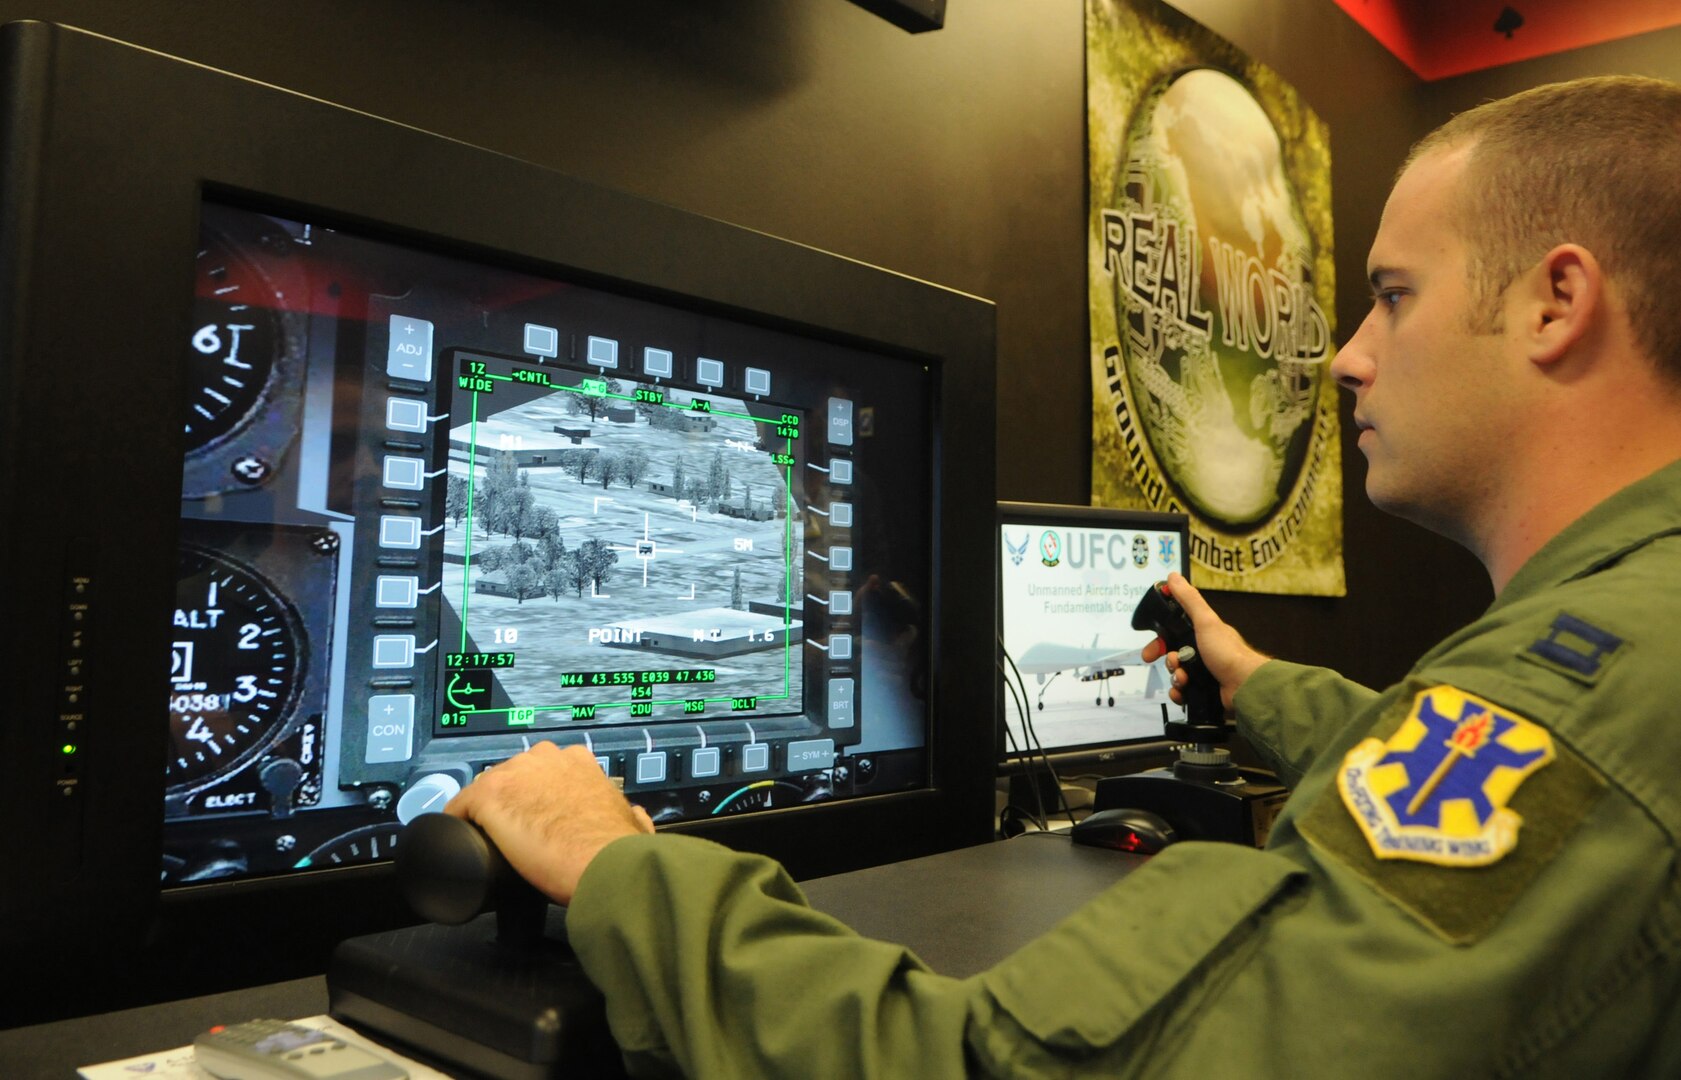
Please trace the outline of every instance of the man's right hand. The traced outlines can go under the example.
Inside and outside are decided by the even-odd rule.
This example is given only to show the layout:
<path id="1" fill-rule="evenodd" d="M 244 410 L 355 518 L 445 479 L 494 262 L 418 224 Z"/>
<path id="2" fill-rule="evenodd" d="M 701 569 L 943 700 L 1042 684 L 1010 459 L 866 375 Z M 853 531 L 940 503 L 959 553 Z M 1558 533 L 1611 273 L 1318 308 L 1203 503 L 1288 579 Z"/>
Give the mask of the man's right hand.
<path id="1" fill-rule="evenodd" d="M 1191 620 L 1195 632 L 1197 652 L 1203 663 L 1220 684 L 1222 704 L 1228 713 L 1232 710 L 1234 696 L 1250 675 L 1270 658 L 1247 644 L 1237 630 L 1220 619 L 1200 593 L 1179 573 L 1171 573 L 1167 580 L 1169 590 Z M 1167 652 L 1167 665 L 1172 674 L 1173 684 L 1170 694 L 1176 703 L 1184 704 L 1182 690 L 1189 679 L 1181 669 L 1177 655 Z M 1158 637 L 1145 646 L 1142 658 L 1149 663 L 1168 651 Z"/>

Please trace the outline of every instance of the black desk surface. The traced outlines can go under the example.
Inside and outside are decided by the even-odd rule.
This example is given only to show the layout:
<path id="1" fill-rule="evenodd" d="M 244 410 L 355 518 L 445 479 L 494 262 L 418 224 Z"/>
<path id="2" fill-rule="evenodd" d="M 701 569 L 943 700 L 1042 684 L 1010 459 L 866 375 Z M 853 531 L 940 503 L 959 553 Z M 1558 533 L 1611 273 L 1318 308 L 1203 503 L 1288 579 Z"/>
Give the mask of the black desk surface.
<path id="1" fill-rule="evenodd" d="M 1142 862 L 1141 857 L 1073 845 L 1060 834 L 1029 834 L 1011 841 L 984 845 L 801 883 L 814 908 L 835 916 L 865 935 L 908 945 L 936 972 L 961 977 L 979 973 L 1047 930 Z M 262 1016 L 295 1018 L 327 1012 L 326 980 L 318 976 L 87 1017 L 0 1031 L 0 1076 L 13 1080 L 73 1078 L 77 1067 L 185 1045 L 211 1025 Z"/>

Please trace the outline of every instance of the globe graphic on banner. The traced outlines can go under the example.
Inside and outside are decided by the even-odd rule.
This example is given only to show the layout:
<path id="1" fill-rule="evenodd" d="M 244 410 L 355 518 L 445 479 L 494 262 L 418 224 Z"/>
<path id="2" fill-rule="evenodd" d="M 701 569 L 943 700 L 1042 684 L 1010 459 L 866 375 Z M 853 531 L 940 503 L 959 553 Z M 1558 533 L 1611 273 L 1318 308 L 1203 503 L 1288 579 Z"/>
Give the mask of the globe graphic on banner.
<path id="1" fill-rule="evenodd" d="M 1283 167 L 1279 134 L 1244 84 L 1222 71 L 1198 67 L 1166 78 L 1145 93 L 1130 124 L 1122 151 L 1119 218 L 1126 232 L 1124 264 L 1114 278 L 1115 312 L 1125 358 L 1130 406 L 1163 476 L 1194 512 L 1226 530 L 1242 531 L 1266 521 L 1287 499 L 1307 459 L 1329 339 L 1326 318 L 1313 297 L 1313 241 Z"/>

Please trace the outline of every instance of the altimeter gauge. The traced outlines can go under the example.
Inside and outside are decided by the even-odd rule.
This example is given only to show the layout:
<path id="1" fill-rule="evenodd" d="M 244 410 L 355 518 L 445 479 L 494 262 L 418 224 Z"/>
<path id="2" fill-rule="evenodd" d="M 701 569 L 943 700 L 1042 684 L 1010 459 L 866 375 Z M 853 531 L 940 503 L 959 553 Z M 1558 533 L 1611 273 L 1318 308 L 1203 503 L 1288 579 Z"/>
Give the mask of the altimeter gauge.
<path id="1" fill-rule="evenodd" d="M 288 601 L 257 570 L 211 550 L 184 543 L 180 548 L 176 611 L 174 615 L 169 700 L 169 749 L 166 784 L 169 796 L 186 795 L 246 767 L 286 732 L 303 679 L 306 651 L 300 620 Z"/>

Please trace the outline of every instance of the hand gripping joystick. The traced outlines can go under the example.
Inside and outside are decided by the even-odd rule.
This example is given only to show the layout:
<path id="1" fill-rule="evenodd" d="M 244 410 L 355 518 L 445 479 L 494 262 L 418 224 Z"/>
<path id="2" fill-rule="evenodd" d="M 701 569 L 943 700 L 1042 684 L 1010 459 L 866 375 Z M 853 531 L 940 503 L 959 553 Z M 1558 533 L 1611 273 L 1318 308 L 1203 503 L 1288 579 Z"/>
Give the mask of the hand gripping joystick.
<path id="1" fill-rule="evenodd" d="M 431 923 L 354 938 L 337 947 L 328 974 L 329 1011 L 335 1018 L 416 1048 L 448 1067 L 450 1074 L 481 1076 L 497 1080 L 529 1080 L 558 1076 L 623 1077 L 622 1059 L 607 1027 L 603 1000 L 566 942 L 563 911 L 517 875 L 500 852 L 477 826 L 443 813 L 422 813 L 411 820 L 399 837 L 395 866 L 398 889 L 415 912 Z M 494 906 L 495 940 L 491 940 L 489 917 L 475 917 Z"/>
<path id="2" fill-rule="evenodd" d="M 399 889 L 414 912 L 430 922 L 452 925 L 464 924 L 492 907 L 497 911 L 497 938 L 505 944 L 523 947 L 533 945 L 544 933 L 548 899 L 518 874 L 480 828 L 462 819 L 441 812 L 418 815 L 403 831 L 395 864 Z"/>
<path id="3" fill-rule="evenodd" d="M 1180 656 L 1180 666 L 1188 678 L 1180 693 L 1187 709 L 1183 722 L 1166 721 L 1166 735 L 1176 743 L 1177 759 L 1171 767 L 1101 778 L 1096 787 L 1092 828 L 1095 841 L 1137 852 L 1164 839 L 1136 826 L 1166 821 L 1178 839 L 1215 840 L 1262 846 L 1288 791 L 1264 770 L 1239 768 L 1228 749 L 1218 744 L 1229 738 L 1219 684 L 1198 653 L 1195 629 L 1187 613 L 1172 595 L 1165 581 L 1150 586 L 1137 605 L 1130 624 L 1136 629 L 1151 631 Z"/>
<path id="4" fill-rule="evenodd" d="M 1172 595 L 1166 582 L 1162 580 L 1147 589 L 1134 611 L 1131 623 L 1134 629 L 1153 631 L 1170 650 L 1180 654 L 1181 666 L 1189 680 L 1181 690 L 1186 708 L 1186 722 L 1166 722 L 1168 738 L 1195 745 L 1194 754 L 1216 753 L 1211 744 L 1227 738 L 1220 684 L 1196 652 L 1196 636 L 1190 617 Z"/>

